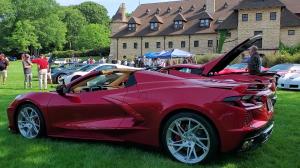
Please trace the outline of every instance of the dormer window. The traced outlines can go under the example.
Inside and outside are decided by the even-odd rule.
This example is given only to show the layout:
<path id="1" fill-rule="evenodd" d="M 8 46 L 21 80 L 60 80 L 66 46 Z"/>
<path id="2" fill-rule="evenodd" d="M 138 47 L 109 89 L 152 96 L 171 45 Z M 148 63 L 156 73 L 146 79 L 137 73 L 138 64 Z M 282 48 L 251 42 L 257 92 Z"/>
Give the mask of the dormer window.
<path id="1" fill-rule="evenodd" d="M 200 19 L 200 27 L 206 27 L 206 28 L 210 27 L 210 21 L 211 23 L 210 19 Z"/>
<path id="2" fill-rule="evenodd" d="M 162 18 L 157 15 L 156 15 L 150 20 L 149 24 L 150 22 L 150 29 L 153 31 L 157 31 L 159 29 L 159 25 L 162 24 L 163 24 L 163 22 Z"/>
<path id="3" fill-rule="evenodd" d="M 183 29 L 183 25 L 184 27 L 183 22 L 182 20 L 175 20 L 174 23 L 174 28 L 177 29 Z"/>
<path id="4" fill-rule="evenodd" d="M 159 23 L 157 22 L 151 22 L 150 25 L 150 29 L 154 31 L 157 31 L 159 28 Z"/>
<path id="5" fill-rule="evenodd" d="M 136 31 L 136 24 L 134 23 L 129 23 L 128 26 L 128 30 L 131 31 Z"/>

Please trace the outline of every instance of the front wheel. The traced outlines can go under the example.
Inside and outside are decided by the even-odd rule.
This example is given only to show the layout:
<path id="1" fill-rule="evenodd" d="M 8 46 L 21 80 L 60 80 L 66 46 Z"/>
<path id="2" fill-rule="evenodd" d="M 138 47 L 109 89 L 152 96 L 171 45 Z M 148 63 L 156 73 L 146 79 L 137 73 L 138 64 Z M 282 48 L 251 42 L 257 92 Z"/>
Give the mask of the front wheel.
<path id="1" fill-rule="evenodd" d="M 22 105 L 19 109 L 17 117 L 17 126 L 19 131 L 22 136 L 28 139 L 33 139 L 41 136 L 43 133 L 45 127 L 44 126 L 44 120 L 41 113 L 38 108 L 37 109 L 34 105 L 28 104 L 24 104 L 26 105 Z"/>
<path id="2" fill-rule="evenodd" d="M 217 153 L 218 149 L 218 138 L 215 130 L 209 122 L 205 118 L 200 116 L 193 113 L 180 113 L 171 117 L 165 124 L 162 133 L 161 139 L 162 145 L 165 151 L 173 158 L 183 163 L 188 164 L 195 164 L 206 161 L 213 157 Z"/>

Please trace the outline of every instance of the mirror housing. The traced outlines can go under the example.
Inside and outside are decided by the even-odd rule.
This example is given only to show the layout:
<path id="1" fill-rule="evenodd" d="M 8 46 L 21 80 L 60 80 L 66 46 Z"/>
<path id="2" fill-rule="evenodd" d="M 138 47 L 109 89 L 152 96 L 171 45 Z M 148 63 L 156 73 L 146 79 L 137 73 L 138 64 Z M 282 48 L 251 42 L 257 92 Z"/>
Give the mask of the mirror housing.
<path id="1" fill-rule="evenodd" d="M 63 85 L 58 85 L 56 89 L 56 92 L 60 95 L 67 95 L 65 94 L 69 91 L 68 90 L 65 84 L 61 84 Z"/>

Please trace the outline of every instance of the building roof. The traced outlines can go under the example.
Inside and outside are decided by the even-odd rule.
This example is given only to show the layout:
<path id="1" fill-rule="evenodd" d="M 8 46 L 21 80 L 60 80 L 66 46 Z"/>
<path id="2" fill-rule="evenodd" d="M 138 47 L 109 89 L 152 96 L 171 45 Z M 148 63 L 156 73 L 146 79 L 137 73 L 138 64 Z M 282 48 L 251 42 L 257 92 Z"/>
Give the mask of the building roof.
<path id="1" fill-rule="evenodd" d="M 228 29 L 237 29 L 238 25 L 238 13 L 237 11 L 233 11 L 227 18 L 227 19 L 224 20 L 217 28 L 217 30 Z"/>
<path id="2" fill-rule="evenodd" d="M 180 12 L 174 19 L 174 21 L 182 21 L 187 22 L 187 20 Z"/>
<path id="3" fill-rule="evenodd" d="M 126 4 L 122 3 L 119 8 L 115 15 L 112 17 L 112 22 L 127 22 L 127 18 L 125 13 L 126 11 L 125 5 Z"/>
<path id="4" fill-rule="evenodd" d="M 129 19 L 128 23 L 136 24 L 141 25 L 141 23 L 142 23 L 140 19 L 133 16 Z"/>
<path id="5" fill-rule="evenodd" d="M 283 9 L 281 15 L 281 27 L 291 27 L 300 26 L 300 17 L 295 14 L 294 13 L 287 9 Z"/>
<path id="6" fill-rule="evenodd" d="M 123 37 L 157 36 L 172 35 L 206 34 L 216 33 L 216 30 L 225 29 L 236 29 L 238 25 L 238 14 L 235 10 L 241 9 L 275 7 L 281 7 L 287 10 L 282 12 L 283 18 L 290 18 L 288 19 L 283 19 L 281 27 L 285 27 L 293 25 L 298 25 L 298 19 L 296 14 L 300 15 L 300 5 L 299 0 L 215 0 L 215 13 L 210 13 L 206 11 L 207 8 L 205 4 L 205 0 L 180 0 L 176 1 L 171 1 L 156 3 L 140 4 L 132 14 L 132 18 L 130 18 L 130 23 L 139 23 L 135 31 L 129 31 L 127 27 L 125 26 L 118 32 L 113 35 L 114 38 Z M 199 26 L 199 19 L 211 19 L 211 26 L 207 28 Z M 174 29 L 174 21 L 179 19 L 184 19 L 184 29 Z M 151 31 L 149 22 L 157 22 L 161 23 L 157 31 Z M 119 10 L 113 18 L 113 20 L 120 20 L 119 14 Z"/>
<path id="7" fill-rule="evenodd" d="M 231 13 L 229 12 L 233 6 L 237 5 L 240 0 L 216 0 L 216 12 L 211 14 L 206 12 L 203 8 L 205 4 L 205 0 L 182 0 L 178 1 L 173 1 L 156 3 L 142 4 L 138 6 L 136 10 L 131 15 L 141 20 L 141 25 L 137 27 L 136 31 L 129 31 L 126 26 L 118 32 L 111 37 L 126 37 L 149 36 L 177 35 L 200 34 L 205 34 L 216 33 L 215 29 L 218 25 L 217 21 L 220 19 L 223 20 Z M 187 21 L 184 24 L 184 29 L 174 29 L 174 20 L 181 17 Z M 199 25 L 200 21 L 198 20 L 201 18 L 209 18 L 213 19 L 209 28 L 201 28 Z M 161 24 L 158 31 L 151 31 L 149 23 L 152 21 L 158 21 L 164 24 Z M 161 9 L 158 15 L 157 13 L 157 9 Z"/>
<path id="8" fill-rule="evenodd" d="M 282 7 L 286 5 L 284 4 L 279 0 L 244 0 L 242 1 L 238 4 L 238 5 L 234 7 L 235 10 L 246 9 L 256 9 L 260 8 L 277 7 Z"/>
<path id="9" fill-rule="evenodd" d="M 149 22 L 150 23 L 159 23 L 163 24 L 164 23 L 163 20 L 160 16 L 156 15 L 155 14 Z"/>

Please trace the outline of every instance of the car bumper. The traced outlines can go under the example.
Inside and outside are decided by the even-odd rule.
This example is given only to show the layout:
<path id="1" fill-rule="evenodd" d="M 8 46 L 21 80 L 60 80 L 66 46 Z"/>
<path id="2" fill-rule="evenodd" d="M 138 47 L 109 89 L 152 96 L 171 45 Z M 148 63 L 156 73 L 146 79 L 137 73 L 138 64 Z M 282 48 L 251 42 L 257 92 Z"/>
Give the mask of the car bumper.
<path id="1" fill-rule="evenodd" d="M 270 137 L 273 131 L 274 123 L 274 121 L 271 121 L 262 128 L 254 131 L 247 134 L 246 135 L 244 140 L 240 146 L 239 149 L 240 152 L 247 151 L 253 149 L 266 142 Z"/>

